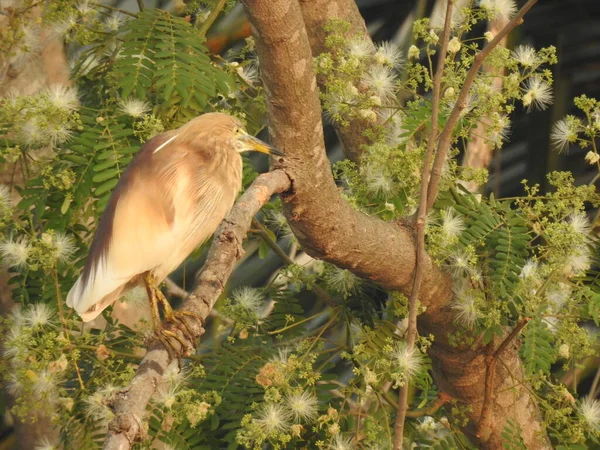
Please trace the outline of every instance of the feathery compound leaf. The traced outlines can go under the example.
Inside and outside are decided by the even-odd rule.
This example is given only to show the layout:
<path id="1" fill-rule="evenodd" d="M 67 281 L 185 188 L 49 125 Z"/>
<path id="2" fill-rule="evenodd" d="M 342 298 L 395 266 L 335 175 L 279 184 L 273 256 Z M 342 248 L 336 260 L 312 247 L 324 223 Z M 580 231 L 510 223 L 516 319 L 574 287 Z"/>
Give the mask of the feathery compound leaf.
<path id="1" fill-rule="evenodd" d="M 519 212 L 511 209 L 509 204 L 500 202 L 493 199 L 490 203 L 492 207 L 483 201 L 479 201 L 472 193 L 460 193 L 452 188 L 451 193 L 456 203 L 454 207 L 459 213 L 463 215 L 466 228 L 459 238 L 459 244 L 465 247 L 470 245 L 477 250 L 477 254 L 487 263 L 488 275 L 491 278 L 495 294 L 500 298 L 514 302 L 512 294 L 519 280 L 519 275 L 525 263 L 529 253 L 529 240 L 528 229 L 525 225 L 525 220 L 518 216 Z"/>
<path id="2" fill-rule="evenodd" d="M 171 106 L 179 103 L 182 115 L 187 116 L 190 109 L 197 113 L 205 107 L 209 98 L 215 97 L 219 93 L 227 95 L 234 83 L 229 74 L 224 72 L 211 62 L 206 49 L 202 44 L 204 39 L 190 23 L 181 18 L 175 17 L 164 11 L 156 9 L 146 9 L 135 19 L 128 22 L 124 29 L 122 52 L 113 69 L 113 75 L 121 92 L 122 98 L 135 97 L 140 99 L 156 96 L 156 103 L 163 102 Z"/>
<path id="3" fill-rule="evenodd" d="M 524 359 L 527 374 L 532 375 L 541 372 L 544 374 L 549 374 L 551 365 L 556 360 L 557 352 L 554 346 L 554 336 L 550 331 L 547 324 L 540 318 L 536 318 L 528 323 L 523 334 L 523 340 L 522 355 Z"/>
<path id="4" fill-rule="evenodd" d="M 522 438 L 522 431 L 520 425 L 510 419 L 508 419 L 500 435 L 503 437 L 503 448 L 507 450 L 527 450 Z"/>

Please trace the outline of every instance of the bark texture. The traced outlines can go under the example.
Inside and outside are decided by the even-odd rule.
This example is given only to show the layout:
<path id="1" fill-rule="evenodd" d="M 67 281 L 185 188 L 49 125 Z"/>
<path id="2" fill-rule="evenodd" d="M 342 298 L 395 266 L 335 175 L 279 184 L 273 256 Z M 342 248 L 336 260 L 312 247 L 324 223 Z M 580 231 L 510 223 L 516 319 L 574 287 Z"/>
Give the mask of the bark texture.
<path id="1" fill-rule="evenodd" d="M 222 293 L 235 264 L 243 255 L 242 243 L 250 226 L 251 220 L 263 205 L 276 193 L 282 192 L 290 187 L 290 181 L 284 172 L 276 170 L 267 174 L 260 175 L 240 198 L 215 234 L 206 262 L 196 280 L 195 286 L 180 309 L 192 312 L 205 319 Z M 146 437 L 144 423 L 146 406 L 156 391 L 171 360 L 167 351 L 159 342 L 150 347 L 140 365 L 134 378 L 128 387 L 117 395 L 116 399 L 111 406 L 116 415 L 110 424 L 104 446 L 104 450 L 125 450 Z M 197 339 L 204 333 L 203 322 L 189 320 L 189 327 Z M 190 343 L 190 347 L 195 347 L 195 343 Z"/>
<path id="2" fill-rule="evenodd" d="M 362 38 L 369 41 L 371 40 L 364 21 L 354 0 L 299 0 L 305 25 L 313 57 L 327 51 L 325 44 L 326 33 L 324 27 L 331 19 L 342 19 L 351 25 L 346 35 L 348 39 Z M 347 158 L 358 163 L 364 146 L 373 142 L 363 134 L 365 130 L 372 127 L 372 123 L 363 119 L 354 119 L 346 126 L 334 125 L 337 134 L 343 146 L 344 152 Z M 321 88 L 327 80 L 323 77 L 316 79 Z"/>
<path id="3" fill-rule="evenodd" d="M 334 182 L 325 152 L 316 78 L 311 65 L 311 43 L 315 51 L 322 47 L 323 33 L 311 29 L 308 34 L 301 13 L 312 28 L 328 21 L 328 15 L 355 20 L 355 8 L 345 1 L 329 2 L 318 0 L 301 0 L 302 7 L 294 0 L 243 0 L 257 41 L 257 52 L 261 62 L 261 73 L 268 98 L 269 129 L 272 141 L 287 154 L 276 166 L 285 171 L 292 181 L 292 189 L 283 196 L 288 221 L 303 247 L 313 257 L 326 260 L 380 284 L 384 288 L 410 292 L 415 264 L 415 245 L 413 229 L 409 226 L 390 224 L 354 211 L 341 197 Z M 465 431 L 481 449 L 503 449 L 500 434 L 507 418 L 522 424 L 524 441 L 529 450 L 551 448 L 541 424 L 538 407 L 526 387 L 522 386 L 522 366 L 517 353 L 517 340 L 500 356 L 489 406 L 489 423 L 479 426 L 485 390 L 486 356 L 488 349 L 480 344 L 473 349 L 451 347 L 447 336 L 452 330 L 451 281 L 426 257 L 420 302 L 428 309 L 419 318 L 420 334 L 434 334 L 435 342 L 430 354 L 434 361 L 434 375 L 439 386 L 457 399 L 459 404 L 473 408 L 468 416 L 472 421 Z M 356 133 L 347 133 L 345 129 L 338 129 L 339 133 L 352 145 L 361 145 Z"/>

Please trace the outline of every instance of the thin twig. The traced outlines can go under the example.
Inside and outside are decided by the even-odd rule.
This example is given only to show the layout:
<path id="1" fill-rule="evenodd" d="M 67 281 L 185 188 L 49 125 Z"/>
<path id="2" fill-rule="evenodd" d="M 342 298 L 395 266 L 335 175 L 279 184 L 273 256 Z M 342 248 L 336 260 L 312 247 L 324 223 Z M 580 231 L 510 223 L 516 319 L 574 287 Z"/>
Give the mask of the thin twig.
<path id="1" fill-rule="evenodd" d="M 252 226 L 256 228 L 256 232 L 267 245 L 278 256 L 288 265 L 294 264 L 294 262 L 279 246 L 270 236 L 268 231 L 265 226 L 261 223 L 254 217 L 252 220 Z"/>
<path id="2" fill-rule="evenodd" d="M 476 436 L 486 443 L 491 433 L 491 408 L 494 398 L 494 381 L 497 361 L 502 352 L 506 349 L 509 344 L 521 331 L 531 319 L 530 317 L 524 317 L 517 325 L 494 352 L 486 357 L 486 366 L 485 387 L 484 396 L 481 413 L 476 432 Z"/>
<path id="3" fill-rule="evenodd" d="M 137 15 L 136 14 L 126 10 L 108 5 L 102 3 L 96 2 L 92 4 L 94 5 L 94 6 L 108 10 L 108 11 L 117 12 L 121 14 L 127 15 L 131 17 L 137 17 Z"/>
<path id="4" fill-rule="evenodd" d="M 441 178 L 442 169 L 448 153 L 452 139 L 452 135 L 454 128 L 460 117 L 465 107 L 470 89 L 478 73 L 479 69 L 487 57 L 496 46 L 517 26 L 523 22 L 523 17 L 534 5 L 539 0 L 528 0 L 527 2 L 508 24 L 502 28 L 492 41 L 487 44 L 482 50 L 477 53 L 473 60 L 473 64 L 467 73 L 464 84 L 460 92 L 457 100 L 440 135 L 435 160 L 433 164 L 431 179 L 429 183 L 427 205 L 427 210 L 431 209 L 437 197 L 440 178 Z"/>
<path id="5" fill-rule="evenodd" d="M 270 236 L 265 226 L 253 217 L 252 224 L 256 229 L 256 234 L 273 250 L 276 255 L 280 257 L 285 264 L 285 266 L 296 264 L 279 246 Z M 331 307 L 335 307 L 336 303 L 326 291 L 314 283 L 309 289 L 311 290 L 329 306 Z"/>
<path id="6" fill-rule="evenodd" d="M 413 285 L 408 303 L 408 317 L 407 340 L 408 352 L 413 349 L 416 341 L 418 300 L 423 277 L 424 261 L 427 257 L 425 249 L 424 236 L 425 220 L 427 212 L 428 184 L 431 168 L 431 162 L 438 132 L 438 126 L 439 106 L 441 85 L 450 32 L 453 3 L 451 0 L 447 0 L 447 7 L 441 43 L 442 47 L 439 55 L 437 68 L 434 79 L 432 106 L 431 131 L 423 166 L 420 190 L 420 202 L 418 207 L 416 224 L 417 236 L 416 264 Z M 403 446 L 404 423 L 408 406 L 408 389 L 409 385 L 408 380 L 400 387 L 397 413 L 394 430 L 394 450 L 401 450 Z"/>
<path id="7" fill-rule="evenodd" d="M 189 294 L 186 290 L 182 288 L 170 278 L 168 276 L 164 281 L 165 284 L 167 288 L 167 294 L 171 296 L 175 296 L 183 299 L 187 298 Z"/>
<path id="8" fill-rule="evenodd" d="M 226 0 L 219 0 L 217 4 L 199 28 L 199 33 L 204 36 L 217 18 L 220 13 L 225 6 Z"/>
<path id="9" fill-rule="evenodd" d="M 144 10 L 144 7 L 143 0 L 137 0 L 137 2 L 140 12 Z"/>

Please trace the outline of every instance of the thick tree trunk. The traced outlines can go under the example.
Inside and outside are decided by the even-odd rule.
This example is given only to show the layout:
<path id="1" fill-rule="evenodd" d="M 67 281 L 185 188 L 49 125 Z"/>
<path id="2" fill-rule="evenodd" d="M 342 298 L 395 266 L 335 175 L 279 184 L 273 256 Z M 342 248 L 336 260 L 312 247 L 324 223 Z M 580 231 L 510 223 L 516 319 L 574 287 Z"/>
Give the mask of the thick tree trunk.
<path id="1" fill-rule="evenodd" d="M 386 288 L 410 292 L 415 264 L 415 247 L 412 230 L 358 213 L 343 201 L 332 179 L 330 166 L 325 155 L 317 82 L 312 67 L 311 43 L 314 52 L 322 51 L 324 35 L 320 27 L 331 18 L 347 18 L 356 33 L 364 33 L 364 23 L 358 20 L 356 6 L 350 1 L 301 0 L 302 10 L 295 0 L 243 0 L 256 36 L 262 75 L 268 97 L 269 128 L 272 139 L 288 155 L 279 165 L 292 180 L 293 190 L 284 197 L 287 217 L 303 248 L 312 256 L 326 260 L 376 282 Z M 517 351 L 518 340 L 513 340 L 499 356 L 492 387 L 487 392 L 485 420 L 481 420 L 486 390 L 486 369 L 490 361 L 488 353 L 494 351 L 479 343 L 473 349 L 452 347 L 447 338 L 453 330 L 451 308 L 451 280 L 427 260 L 420 301 L 428 310 L 418 318 L 420 333 L 434 335 L 435 341 L 430 353 L 434 363 L 434 375 L 440 389 L 452 395 L 460 405 L 471 408 L 470 423 L 464 430 L 481 449 L 503 449 L 501 433 L 508 417 L 521 425 L 523 441 L 529 450 L 550 448 L 540 418 L 538 407 L 526 386 L 522 384 L 523 370 Z M 362 143 L 359 132 L 338 128 L 343 144 L 358 150 Z"/>

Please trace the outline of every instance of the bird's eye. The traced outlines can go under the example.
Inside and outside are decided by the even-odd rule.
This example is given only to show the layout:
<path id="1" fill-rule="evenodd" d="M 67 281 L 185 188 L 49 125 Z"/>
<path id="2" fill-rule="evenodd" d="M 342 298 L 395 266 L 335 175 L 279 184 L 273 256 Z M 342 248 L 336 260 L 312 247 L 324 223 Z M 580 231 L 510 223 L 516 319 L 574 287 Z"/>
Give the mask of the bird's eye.
<path id="1" fill-rule="evenodd" d="M 233 131 L 236 135 L 240 133 L 241 131 L 242 130 L 238 127 L 235 127 Z"/>

